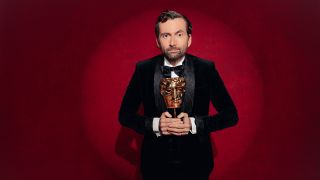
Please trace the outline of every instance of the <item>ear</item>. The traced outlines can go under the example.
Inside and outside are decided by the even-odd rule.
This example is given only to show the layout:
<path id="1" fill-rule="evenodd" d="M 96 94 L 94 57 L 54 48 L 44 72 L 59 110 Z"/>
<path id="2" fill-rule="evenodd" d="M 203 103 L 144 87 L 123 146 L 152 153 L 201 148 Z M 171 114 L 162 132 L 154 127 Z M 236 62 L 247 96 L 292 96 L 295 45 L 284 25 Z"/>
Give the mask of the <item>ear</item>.
<path id="1" fill-rule="evenodd" d="M 158 38 L 156 38 L 156 43 L 158 48 L 160 48 L 160 44 L 158 40 Z"/>
<path id="2" fill-rule="evenodd" d="M 191 34 L 189 34 L 188 45 L 188 47 L 190 47 L 192 42 L 192 38 Z"/>

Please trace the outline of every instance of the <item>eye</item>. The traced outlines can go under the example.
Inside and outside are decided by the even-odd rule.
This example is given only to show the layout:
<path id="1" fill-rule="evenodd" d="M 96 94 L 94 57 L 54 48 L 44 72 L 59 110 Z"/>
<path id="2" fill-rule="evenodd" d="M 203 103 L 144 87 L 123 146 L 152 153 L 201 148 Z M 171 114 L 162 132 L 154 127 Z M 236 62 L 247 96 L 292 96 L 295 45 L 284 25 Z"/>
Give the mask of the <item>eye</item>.
<path id="1" fill-rule="evenodd" d="M 182 38 L 184 35 L 184 33 L 182 32 L 180 32 L 176 34 L 177 37 Z"/>
<path id="2" fill-rule="evenodd" d="M 164 34 L 163 33 L 162 38 L 166 39 L 169 35 L 168 34 Z"/>

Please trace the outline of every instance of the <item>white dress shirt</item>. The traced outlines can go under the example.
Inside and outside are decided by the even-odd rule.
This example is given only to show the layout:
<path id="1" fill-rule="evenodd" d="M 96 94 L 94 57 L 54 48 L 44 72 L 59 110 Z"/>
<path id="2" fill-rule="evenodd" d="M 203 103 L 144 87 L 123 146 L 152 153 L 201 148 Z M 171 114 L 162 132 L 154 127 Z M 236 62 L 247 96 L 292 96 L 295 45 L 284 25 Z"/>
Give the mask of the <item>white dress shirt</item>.
<path id="1" fill-rule="evenodd" d="M 153 130 L 157 137 L 161 136 L 161 134 L 159 128 L 159 124 L 160 118 L 158 117 L 154 117 L 153 120 Z M 191 122 L 191 128 L 190 132 L 193 134 L 195 134 L 198 132 L 196 131 L 195 118 L 193 117 L 189 117 Z M 164 66 L 166 66 L 173 67 L 165 57 L 164 60 Z M 185 56 L 175 65 L 177 66 L 182 65 L 185 58 Z M 174 77 L 180 77 L 173 71 L 171 71 L 171 75 L 172 79 Z"/>

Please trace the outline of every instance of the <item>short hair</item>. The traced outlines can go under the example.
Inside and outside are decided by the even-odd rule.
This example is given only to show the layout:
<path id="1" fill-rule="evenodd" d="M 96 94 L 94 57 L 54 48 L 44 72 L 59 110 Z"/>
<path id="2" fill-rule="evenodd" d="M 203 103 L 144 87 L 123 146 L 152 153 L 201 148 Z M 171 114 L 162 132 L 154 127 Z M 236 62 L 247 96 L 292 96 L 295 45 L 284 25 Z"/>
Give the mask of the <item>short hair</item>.
<path id="1" fill-rule="evenodd" d="M 162 11 L 157 20 L 155 26 L 155 34 L 158 39 L 159 35 L 159 24 L 162 23 L 163 23 L 170 19 L 172 20 L 177 18 L 181 18 L 185 20 L 186 24 L 187 28 L 186 26 L 187 33 L 188 35 L 192 34 L 192 25 L 188 18 L 180 13 L 179 13 L 175 11 L 169 10 L 164 10 L 166 11 Z"/>

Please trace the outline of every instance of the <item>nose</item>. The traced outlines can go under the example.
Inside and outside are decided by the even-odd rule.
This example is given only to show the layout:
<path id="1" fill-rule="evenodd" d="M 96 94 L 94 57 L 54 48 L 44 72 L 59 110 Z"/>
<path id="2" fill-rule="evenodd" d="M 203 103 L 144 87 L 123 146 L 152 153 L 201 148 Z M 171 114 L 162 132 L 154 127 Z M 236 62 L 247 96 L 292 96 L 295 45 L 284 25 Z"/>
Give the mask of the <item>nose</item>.
<path id="1" fill-rule="evenodd" d="M 173 37 L 171 37 L 170 40 L 170 44 L 168 44 L 172 47 L 174 47 L 176 44 L 176 39 Z"/>

